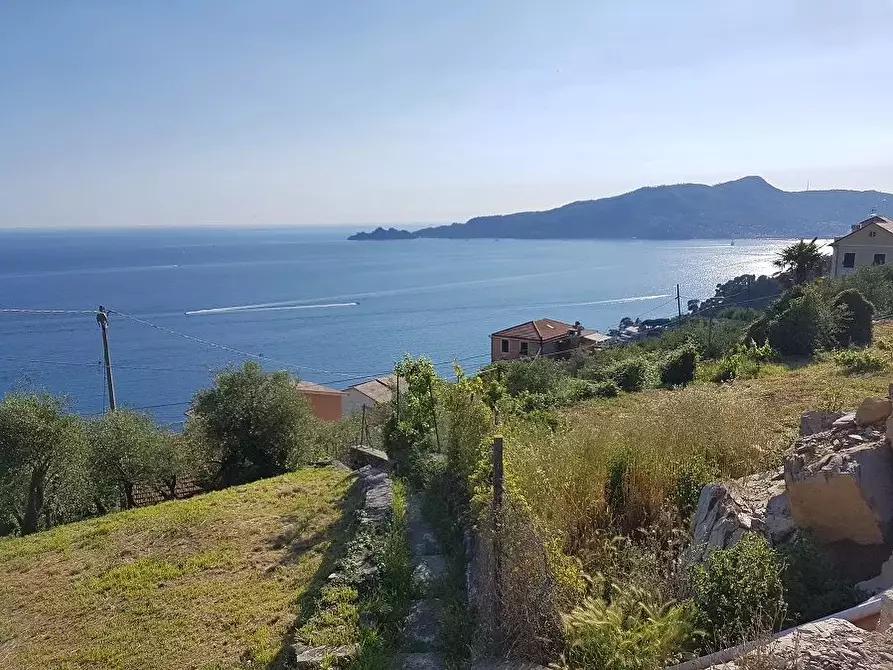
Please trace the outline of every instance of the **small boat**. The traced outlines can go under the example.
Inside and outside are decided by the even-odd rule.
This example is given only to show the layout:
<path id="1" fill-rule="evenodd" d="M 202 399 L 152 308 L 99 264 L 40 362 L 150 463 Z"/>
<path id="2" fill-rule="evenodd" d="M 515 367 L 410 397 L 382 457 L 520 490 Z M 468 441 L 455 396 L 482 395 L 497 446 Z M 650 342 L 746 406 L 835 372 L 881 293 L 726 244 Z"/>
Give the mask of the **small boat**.
<path id="1" fill-rule="evenodd" d="M 735 242 L 733 239 L 730 244 L 730 246 L 735 246 Z"/>

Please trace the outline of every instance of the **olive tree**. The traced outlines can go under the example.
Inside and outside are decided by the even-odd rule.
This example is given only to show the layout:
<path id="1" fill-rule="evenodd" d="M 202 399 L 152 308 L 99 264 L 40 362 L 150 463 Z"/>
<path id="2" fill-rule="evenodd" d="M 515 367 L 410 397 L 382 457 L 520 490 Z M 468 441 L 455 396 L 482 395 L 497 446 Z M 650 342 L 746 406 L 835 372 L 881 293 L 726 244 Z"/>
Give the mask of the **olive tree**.
<path id="1" fill-rule="evenodd" d="M 172 433 L 160 429 L 150 416 L 130 409 L 118 409 L 90 422 L 87 429 L 91 469 L 95 490 L 95 501 L 100 512 L 105 512 L 117 502 L 125 509 L 135 506 L 134 491 L 139 486 L 149 487 L 168 499 L 173 498 L 177 478 L 191 473 L 192 469 L 185 441 Z"/>
<path id="2" fill-rule="evenodd" d="M 216 375 L 213 387 L 197 391 L 192 400 L 186 432 L 189 439 L 199 446 L 210 469 L 211 483 L 224 486 L 284 473 L 290 464 L 306 462 L 311 452 L 313 416 L 308 403 L 295 387 L 296 379 L 285 371 L 266 373 L 257 362 L 249 361 L 240 368 L 225 369 Z"/>
<path id="3" fill-rule="evenodd" d="M 0 508 L 5 516 L 11 519 L 20 534 L 25 535 L 64 520 L 76 518 L 83 513 L 89 487 L 83 466 L 83 427 L 78 417 L 65 412 L 63 399 L 48 394 L 26 393 L 9 393 L 0 402 Z"/>

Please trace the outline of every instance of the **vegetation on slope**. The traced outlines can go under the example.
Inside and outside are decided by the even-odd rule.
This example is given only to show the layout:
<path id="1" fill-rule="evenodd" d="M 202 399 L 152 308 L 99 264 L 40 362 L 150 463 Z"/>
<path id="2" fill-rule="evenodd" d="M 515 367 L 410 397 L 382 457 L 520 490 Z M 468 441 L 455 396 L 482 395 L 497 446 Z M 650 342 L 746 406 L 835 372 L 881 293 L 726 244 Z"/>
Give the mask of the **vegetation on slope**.
<path id="1" fill-rule="evenodd" d="M 336 468 L 315 468 L 178 501 L 173 501 L 66 525 L 25 537 L 0 539 L 0 661 L 0 665 L 24 670 L 50 668 L 233 668 L 264 667 L 279 655 L 305 599 L 317 591 L 331 571 L 336 549 L 344 538 L 354 503 L 347 495 L 354 477 Z"/>

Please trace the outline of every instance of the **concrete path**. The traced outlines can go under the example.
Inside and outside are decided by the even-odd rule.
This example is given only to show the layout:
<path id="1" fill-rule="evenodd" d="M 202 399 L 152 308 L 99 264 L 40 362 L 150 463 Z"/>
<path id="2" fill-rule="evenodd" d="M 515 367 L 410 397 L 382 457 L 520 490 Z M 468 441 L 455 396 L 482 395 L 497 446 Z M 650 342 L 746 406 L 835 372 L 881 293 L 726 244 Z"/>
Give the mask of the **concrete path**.
<path id="1" fill-rule="evenodd" d="M 442 612 L 440 600 L 434 597 L 436 586 L 445 576 L 447 569 L 446 561 L 433 529 L 422 516 L 422 494 L 418 493 L 407 497 L 407 527 L 410 543 L 413 568 L 413 577 L 422 595 L 420 599 L 412 603 L 405 627 L 403 649 L 394 659 L 394 670 L 439 670 L 444 668 L 444 661 L 437 649 L 438 637 Z"/>

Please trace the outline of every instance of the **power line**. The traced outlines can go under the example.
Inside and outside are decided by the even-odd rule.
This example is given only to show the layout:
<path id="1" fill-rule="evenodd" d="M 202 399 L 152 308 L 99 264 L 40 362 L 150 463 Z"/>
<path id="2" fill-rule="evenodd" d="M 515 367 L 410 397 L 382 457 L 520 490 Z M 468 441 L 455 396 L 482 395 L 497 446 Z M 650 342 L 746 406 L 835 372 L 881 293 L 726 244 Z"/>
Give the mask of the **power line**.
<path id="1" fill-rule="evenodd" d="M 0 314 L 39 314 L 43 315 L 54 314 L 95 314 L 96 310 L 82 310 L 60 309 L 44 309 L 22 308 L 0 308 Z"/>
<path id="2" fill-rule="evenodd" d="M 117 310 L 109 309 L 108 312 L 172 335 L 186 339 L 193 342 L 239 355 L 244 357 L 277 363 L 296 370 L 305 369 L 317 372 L 342 376 L 350 375 L 356 373 L 346 373 L 316 368 L 305 365 L 300 365 L 277 359 L 260 354 L 246 351 L 183 333 L 138 317 L 123 313 Z"/>

